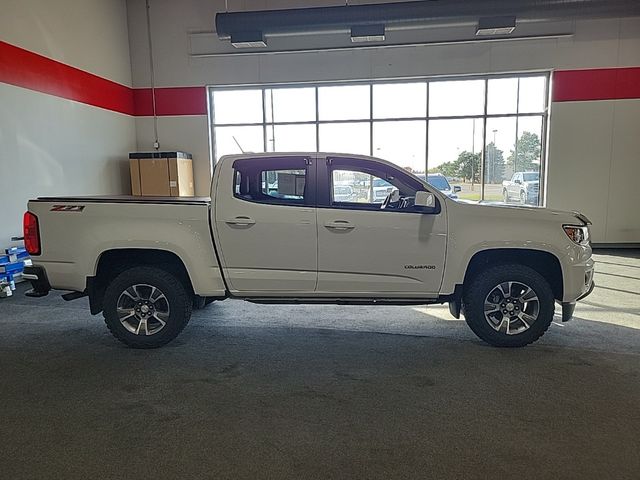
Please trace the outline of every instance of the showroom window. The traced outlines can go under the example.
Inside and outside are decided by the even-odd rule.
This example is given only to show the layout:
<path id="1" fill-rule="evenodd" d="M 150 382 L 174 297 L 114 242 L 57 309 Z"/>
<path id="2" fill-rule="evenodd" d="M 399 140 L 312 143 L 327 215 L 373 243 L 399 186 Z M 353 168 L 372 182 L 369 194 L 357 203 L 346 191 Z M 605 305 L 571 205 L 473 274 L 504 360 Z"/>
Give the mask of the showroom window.
<path id="1" fill-rule="evenodd" d="M 424 176 L 439 173 L 447 177 L 450 188 L 446 193 L 462 199 L 540 205 L 542 201 L 548 104 L 548 73 L 537 73 L 372 82 L 348 82 L 336 84 L 295 84 L 248 87 L 210 87 L 210 100 L 213 158 L 217 161 L 222 155 L 252 152 L 333 152 L 370 155 L 388 160 L 412 173 Z M 354 195 L 344 188 L 344 196 Z"/>

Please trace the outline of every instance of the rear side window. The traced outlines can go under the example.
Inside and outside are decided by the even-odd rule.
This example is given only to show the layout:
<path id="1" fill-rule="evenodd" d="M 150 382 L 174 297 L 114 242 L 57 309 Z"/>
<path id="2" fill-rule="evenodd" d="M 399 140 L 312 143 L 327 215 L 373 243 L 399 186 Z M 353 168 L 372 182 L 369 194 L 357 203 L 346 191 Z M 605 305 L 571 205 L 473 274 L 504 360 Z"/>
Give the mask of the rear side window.
<path id="1" fill-rule="evenodd" d="M 309 188 L 309 160 L 295 157 L 285 158 L 262 158 L 238 160 L 234 164 L 234 196 L 240 199 L 253 202 L 289 205 L 308 205 L 312 204 L 311 194 L 313 189 Z"/>
<path id="2" fill-rule="evenodd" d="M 274 198 L 296 200 L 304 200 L 304 194 L 306 183 L 306 170 L 267 170 L 261 171 L 261 186 L 262 194 Z"/>

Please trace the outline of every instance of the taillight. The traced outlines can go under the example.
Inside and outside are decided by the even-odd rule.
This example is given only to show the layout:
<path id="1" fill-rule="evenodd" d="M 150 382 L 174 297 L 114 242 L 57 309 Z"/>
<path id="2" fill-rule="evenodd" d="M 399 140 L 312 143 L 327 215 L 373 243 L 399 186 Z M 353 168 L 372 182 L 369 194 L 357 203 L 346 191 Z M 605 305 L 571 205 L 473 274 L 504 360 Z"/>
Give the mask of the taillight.
<path id="1" fill-rule="evenodd" d="M 24 215 L 23 220 L 23 228 L 25 248 L 30 255 L 39 255 L 41 251 L 38 221 L 37 216 L 32 213 L 27 211 Z"/>

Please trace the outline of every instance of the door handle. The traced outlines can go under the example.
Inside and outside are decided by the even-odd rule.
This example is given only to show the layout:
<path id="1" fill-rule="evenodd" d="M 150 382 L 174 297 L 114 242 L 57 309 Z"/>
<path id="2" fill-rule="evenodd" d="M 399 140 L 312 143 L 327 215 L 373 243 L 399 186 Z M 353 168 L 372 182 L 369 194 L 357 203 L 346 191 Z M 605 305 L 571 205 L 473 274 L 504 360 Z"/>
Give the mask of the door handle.
<path id="1" fill-rule="evenodd" d="M 227 220 L 224 222 L 230 225 L 247 226 L 252 225 L 256 223 L 253 219 L 247 216 L 236 216 L 235 218 Z"/>
<path id="2" fill-rule="evenodd" d="M 334 221 L 325 223 L 325 227 L 330 229 L 337 230 L 343 230 L 341 231 L 351 230 L 355 228 L 355 226 L 349 222 L 344 220 L 336 220 Z"/>

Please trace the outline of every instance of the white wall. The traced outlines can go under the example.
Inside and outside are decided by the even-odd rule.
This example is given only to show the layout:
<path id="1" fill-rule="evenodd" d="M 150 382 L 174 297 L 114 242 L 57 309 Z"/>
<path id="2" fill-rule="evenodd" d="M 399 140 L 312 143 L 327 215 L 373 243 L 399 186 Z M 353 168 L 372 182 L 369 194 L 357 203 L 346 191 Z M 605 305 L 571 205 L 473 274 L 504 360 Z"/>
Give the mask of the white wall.
<path id="1" fill-rule="evenodd" d="M 22 214 L 29 198 L 43 195 L 124 193 L 129 191 L 128 152 L 135 150 L 135 125 L 133 117 L 13 86 L 0 83 L 0 199 L 0 248 L 9 244 L 9 237 L 21 234 Z M 1 0 L 0 40 L 90 72 L 130 87 L 131 77 L 125 0 Z"/>
<path id="2" fill-rule="evenodd" d="M 224 0 L 151 0 L 152 29 L 156 85 L 160 87 L 326 80 L 339 80 L 539 70 L 640 66 L 640 18 L 559 22 L 552 25 L 528 26 L 553 32 L 574 31 L 573 37 L 513 42 L 431 46 L 301 54 L 214 58 L 195 58 L 191 53 L 231 51 L 228 44 L 218 41 L 213 33 L 215 12 L 224 10 Z M 630 205 L 638 205 L 637 189 L 628 187 L 631 178 L 638 178 L 637 134 L 628 131 L 640 123 L 637 100 L 553 103 L 550 131 L 548 205 L 561 208 L 574 208 L 584 211 L 594 222 L 594 241 L 599 242 L 640 242 L 640 218 Z M 197 195 L 206 195 L 208 187 L 209 157 L 208 134 L 205 116 L 183 117 L 159 117 L 160 142 L 163 149 L 182 149 L 194 153 Z M 144 0 L 127 0 L 133 83 L 135 87 L 149 87 L 149 75 Z M 308 6 L 308 2 L 288 0 L 229 0 L 230 10 Z M 138 148 L 145 149 L 152 147 L 152 119 L 136 118 Z M 415 33 L 422 41 L 452 36 L 445 28 Z M 294 48 L 310 39 L 289 39 L 277 40 Z M 313 5 L 343 3 L 327 0 Z"/>

